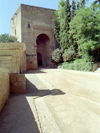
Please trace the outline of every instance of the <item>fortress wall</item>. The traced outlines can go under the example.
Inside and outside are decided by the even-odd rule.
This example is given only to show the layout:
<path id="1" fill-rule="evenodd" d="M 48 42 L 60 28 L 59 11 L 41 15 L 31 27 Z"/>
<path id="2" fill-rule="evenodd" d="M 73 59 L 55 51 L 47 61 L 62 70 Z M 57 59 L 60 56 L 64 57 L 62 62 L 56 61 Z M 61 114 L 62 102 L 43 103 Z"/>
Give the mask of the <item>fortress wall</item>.
<path id="1" fill-rule="evenodd" d="M 9 96 L 10 91 L 9 82 L 9 77 L 8 73 L 7 73 L 0 69 L 0 112 L 1 112 Z"/>
<path id="2" fill-rule="evenodd" d="M 10 21 L 11 25 L 11 35 L 16 36 L 17 37 L 19 42 L 22 42 L 21 31 L 21 6 L 19 6 L 18 10 L 17 10 L 11 19 L 11 23 Z"/>
<path id="3" fill-rule="evenodd" d="M 51 56 L 54 46 L 54 39 L 52 25 L 52 19 L 56 17 L 55 14 L 55 10 L 38 7 L 21 4 L 20 6 L 14 15 L 11 20 L 11 35 L 13 35 L 19 38 L 19 41 L 25 43 L 26 45 L 26 59 L 25 57 L 25 53 L 23 54 L 21 59 L 20 68 L 22 68 L 25 73 L 26 69 L 25 69 L 27 66 L 27 70 L 38 69 L 37 60 L 37 45 L 36 41 L 37 37 L 41 34 L 44 34 L 48 36 L 49 40 L 49 42 L 46 47 L 46 57 L 45 57 L 47 61 L 46 60 L 46 64 L 50 66 L 51 64 Z M 27 65 L 28 66 L 23 65 L 25 64 L 25 60 Z M 28 25 L 29 23 L 30 27 L 29 29 Z M 16 30 L 16 36 L 15 33 L 15 28 Z"/>
<path id="4" fill-rule="evenodd" d="M 22 38 L 21 34 L 22 36 L 21 31 L 21 7 L 20 5 L 18 9 L 11 19 L 11 35 L 15 36 L 16 37 L 17 37 L 19 42 L 22 42 Z M 20 68 L 24 71 L 22 72 L 26 72 L 27 67 L 26 64 L 26 53 L 25 51 L 22 55 L 20 63 Z M 16 32 L 16 33 L 15 34 L 15 32 Z"/>
<path id="5" fill-rule="evenodd" d="M 52 32 L 52 20 L 54 17 L 54 12 L 55 10 L 48 9 L 42 8 L 31 6 L 25 5 L 21 5 L 22 19 L 21 18 L 22 24 L 22 42 L 26 44 L 26 54 L 34 54 L 33 49 L 34 51 L 33 43 L 34 39 L 34 35 L 33 34 L 34 30 L 42 30 L 43 33 L 45 29 L 46 30 L 50 30 L 49 31 L 51 30 Z M 28 28 L 28 24 L 30 24 L 30 28 Z"/>
<path id="6" fill-rule="evenodd" d="M 52 50 L 51 50 L 50 46 L 54 45 L 54 39 L 52 25 L 52 21 L 55 16 L 55 10 L 48 9 L 44 8 L 37 7 L 25 5 L 21 5 L 21 12 L 22 16 L 21 20 L 22 26 L 22 43 L 23 41 L 26 45 L 26 51 L 27 65 L 27 69 L 36 69 L 38 68 L 37 63 L 37 45 L 36 40 L 37 36 L 41 34 L 45 34 L 50 38 L 50 42 L 48 47 L 47 48 L 46 54 L 47 52 L 48 54 L 48 57 L 46 58 L 50 58 L 49 56 L 50 56 Z M 30 28 L 28 28 L 28 24 L 30 24 Z M 51 62 L 51 59 L 50 60 L 47 62 Z"/>

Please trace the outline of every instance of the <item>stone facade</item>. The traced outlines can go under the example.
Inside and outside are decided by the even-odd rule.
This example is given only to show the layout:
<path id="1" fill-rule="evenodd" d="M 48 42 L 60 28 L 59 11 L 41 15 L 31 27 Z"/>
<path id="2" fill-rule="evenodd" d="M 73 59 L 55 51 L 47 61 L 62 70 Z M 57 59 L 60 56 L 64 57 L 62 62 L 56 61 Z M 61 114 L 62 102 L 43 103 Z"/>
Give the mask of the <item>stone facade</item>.
<path id="1" fill-rule="evenodd" d="M 25 44 L 21 43 L 0 43 L 0 68 L 4 70 L 3 71 L 7 72 L 8 73 L 20 73 L 20 61 L 22 54 L 25 50 L 26 49 Z M 25 66 L 27 65 L 25 64 L 24 64 Z"/>
<path id="2" fill-rule="evenodd" d="M 15 94 L 27 93 L 26 92 L 26 79 L 25 74 L 10 74 L 10 93 Z"/>
<path id="3" fill-rule="evenodd" d="M 54 49 L 54 39 L 52 25 L 52 21 L 55 17 L 55 10 L 43 8 L 33 6 L 25 5 L 21 4 L 20 6 L 14 15 L 11 20 L 11 35 L 16 36 L 20 42 L 22 42 L 26 44 L 26 53 L 27 69 L 38 69 L 38 65 L 46 66 L 47 67 L 52 65 L 51 62 L 51 55 Z M 41 56 L 40 60 L 41 58 L 40 64 L 37 55 L 39 54 Z M 24 56 L 23 55 L 22 59 L 24 63 Z M 38 46 L 37 42 L 40 42 Z M 20 66 L 23 67 L 25 66 Z M 22 64 L 24 64 L 23 62 Z M 37 41 L 38 40 L 40 41 Z"/>
<path id="4" fill-rule="evenodd" d="M 7 73 L 0 69 L 0 113 L 3 108 L 9 96 L 10 92 L 9 79 L 9 75 Z"/>

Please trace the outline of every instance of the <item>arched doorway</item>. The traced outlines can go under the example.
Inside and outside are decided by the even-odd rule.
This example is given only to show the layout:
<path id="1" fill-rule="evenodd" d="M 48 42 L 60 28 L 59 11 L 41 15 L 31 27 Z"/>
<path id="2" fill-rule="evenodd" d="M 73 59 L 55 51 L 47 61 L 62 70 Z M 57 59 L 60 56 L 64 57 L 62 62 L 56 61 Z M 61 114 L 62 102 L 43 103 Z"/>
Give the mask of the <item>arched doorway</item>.
<path id="1" fill-rule="evenodd" d="M 37 58 L 38 66 L 42 66 L 42 55 L 39 53 L 37 53 Z"/>
<path id="2" fill-rule="evenodd" d="M 46 67 L 47 66 L 47 62 L 49 54 L 49 50 L 50 44 L 49 46 L 50 41 L 48 36 L 45 34 L 42 34 L 38 35 L 38 36 L 36 40 L 37 46 L 37 60 L 38 66 L 41 66 Z M 39 60 L 40 60 L 40 61 L 39 62 Z"/>

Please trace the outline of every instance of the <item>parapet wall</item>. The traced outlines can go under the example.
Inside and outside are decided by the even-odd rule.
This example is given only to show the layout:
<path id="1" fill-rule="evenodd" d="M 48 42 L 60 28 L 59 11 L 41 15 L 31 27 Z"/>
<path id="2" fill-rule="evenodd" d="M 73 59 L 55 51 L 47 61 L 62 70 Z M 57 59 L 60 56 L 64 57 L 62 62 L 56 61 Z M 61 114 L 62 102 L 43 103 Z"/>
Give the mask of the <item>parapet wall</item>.
<path id="1" fill-rule="evenodd" d="M 25 11 L 29 12 L 34 15 L 39 15 L 48 16 L 54 18 L 55 16 L 55 11 L 57 10 L 45 8 L 33 6 L 21 4 L 21 10 L 27 10 Z"/>
<path id="2" fill-rule="evenodd" d="M 20 73 L 20 61 L 22 53 L 26 50 L 25 44 L 21 43 L 0 43 L 0 68 L 4 69 L 2 70 L 8 73 Z M 24 67 L 26 65 L 26 61 L 24 59 L 23 63 Z"/>
<path id="3" fill-rule="evenodd" d="M 25 74 L 10 74 L 10 93 L 13 94 L 21 94 L 26 93 L 26 79 Z"/>
<path id="4" fill-rule="evenodd" d="M 9 96 L 10 91 L 9 80 L 9 75 L 2 70 L 0 68 L 0 112 L 1 112 Z"/>

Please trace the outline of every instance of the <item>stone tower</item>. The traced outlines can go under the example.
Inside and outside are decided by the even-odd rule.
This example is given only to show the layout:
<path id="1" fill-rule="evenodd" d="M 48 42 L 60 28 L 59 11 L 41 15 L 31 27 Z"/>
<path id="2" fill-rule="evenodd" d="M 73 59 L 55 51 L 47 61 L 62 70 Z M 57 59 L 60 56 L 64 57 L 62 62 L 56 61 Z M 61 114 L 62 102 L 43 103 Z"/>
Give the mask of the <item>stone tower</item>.
<path id="1" fill-rule="evenodd" d="M 21 4 L 18 9 L 14 15 L 11 19 L 11 35 L 15 36 L 17 37 L 19 42 L 22 42 L 26 44 L 26 54 L 25 52 L 22 56 L 21 63 L 21 67 L 23 70 L 23 71 L 35 69 L 38 69 L 38 66 L 50 67 L 52 65 L 51 60 L 51 55 L 54 49 L 54 39 L 52 25 L 52 21 L 55 17 L 55 10 L 38 7 Z"/>

